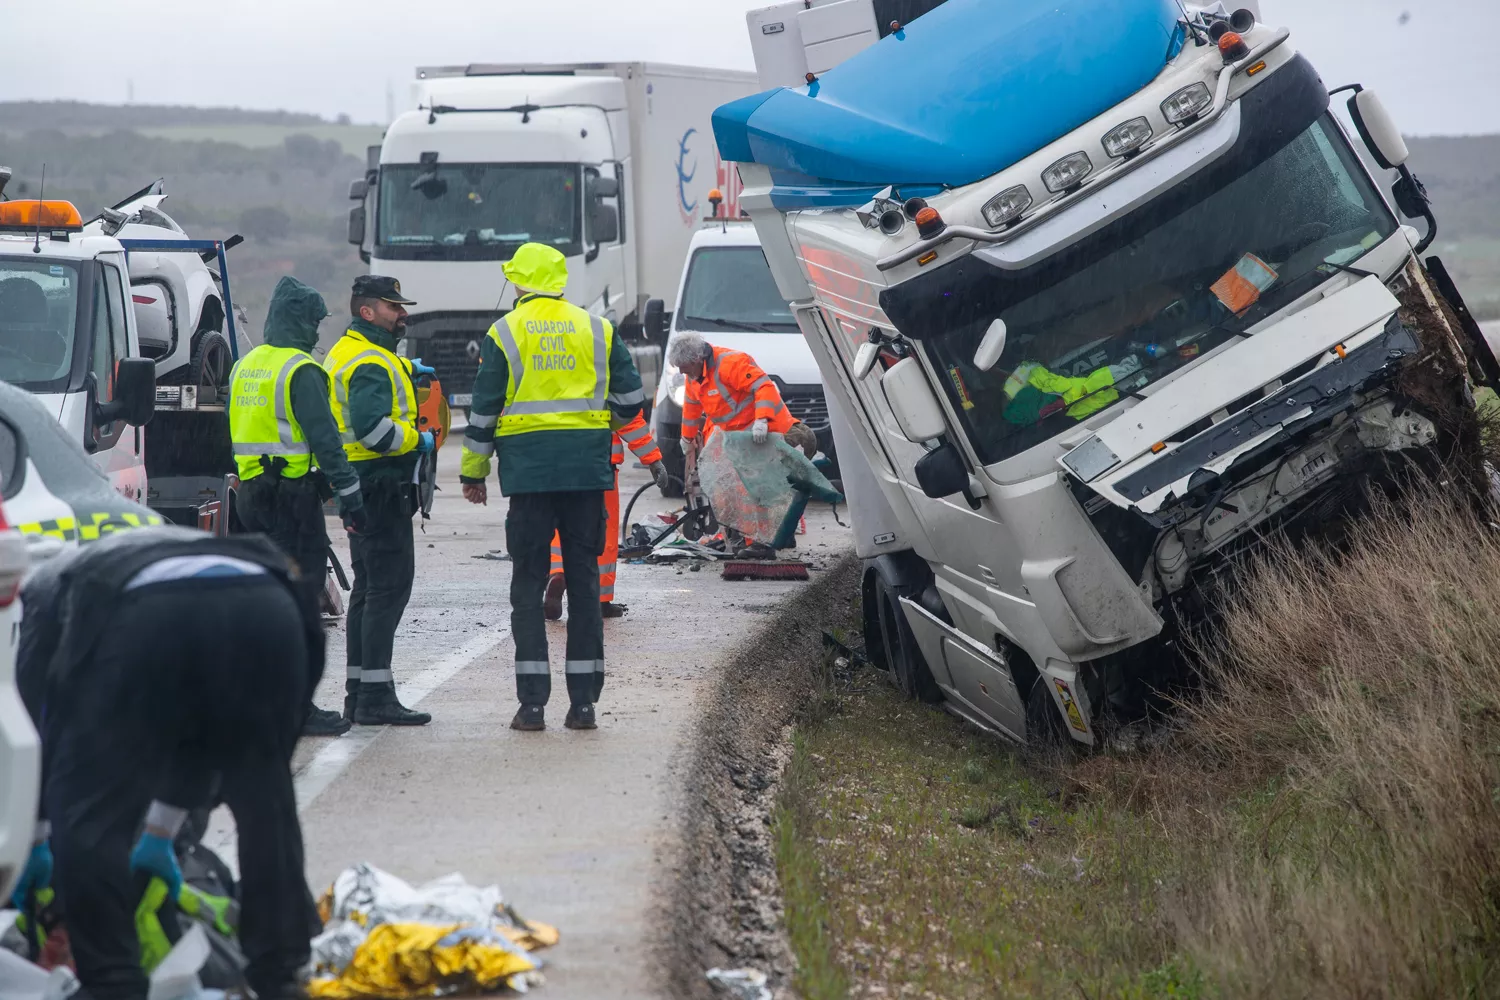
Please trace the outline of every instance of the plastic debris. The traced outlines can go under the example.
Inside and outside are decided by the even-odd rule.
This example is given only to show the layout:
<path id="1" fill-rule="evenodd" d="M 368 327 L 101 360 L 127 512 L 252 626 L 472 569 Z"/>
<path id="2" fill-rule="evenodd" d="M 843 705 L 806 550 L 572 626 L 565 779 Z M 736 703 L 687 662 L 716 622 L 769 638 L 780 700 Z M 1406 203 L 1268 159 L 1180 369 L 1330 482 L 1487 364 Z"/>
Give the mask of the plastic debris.
<path id="1" fill-rule="evenodd" d="M 745 968 L 729 970 L 715 968 L 706 972 L 706 978 L 723 992 L 737 1000 L 772 1000 L 773 994 L 767 983 L 767 974 L 755 969 Z"/>
<path id="2" fill-rule="evenodd" d="M 789 480 L 808 485 L 815 492 L 834 492 L 832 485 L 800 449 L 788 445 L 782 435 L 772 434 L 766 444 L 755 445 L 750 431 L 716 431 L 704 445 L 697 460 L 700 487 L 709 500 L 720 524 L 729 526 L 753 539 L 768 541 L 774 537 L 793 500 L 794 492 Z"/>
<path id="3" fill-rule="evenodd" d="M 319 903 L 326 930 L 312 941 L 313 977 L 307 986 L 308 996 L 338 1000 L 373 998 L 393 1000 L 444 993 L 488 991 L 506 987 L 521 993 L 540 981 L 541 960 L 531 952 L 555 944 L 560 936 L 554 927 L 524 919 L 505 903 L 498 886 L 475 887 L 454 873 L 417 888 L 372 865 L 364 864 L 342 871 Z"/>
<path id="4" fill-rule="evenodd" d="M 213 952 L 203 925 L 194 924 L 176 943 L 151 973 L 147 1000 L 223 1000 L 226 994 L 221 990 L 204 988 L 198 975 Z"/>
<path id="5" fill-rule="evenodd" d="M 0 1000 L 65 1000 L 78 990 L 79 983 L 70 969 L 62 967 L 48 971 L 5 949 L 0 949 Z M 9 917 L 12 923 L 15 918 L 13 914 Z"/>

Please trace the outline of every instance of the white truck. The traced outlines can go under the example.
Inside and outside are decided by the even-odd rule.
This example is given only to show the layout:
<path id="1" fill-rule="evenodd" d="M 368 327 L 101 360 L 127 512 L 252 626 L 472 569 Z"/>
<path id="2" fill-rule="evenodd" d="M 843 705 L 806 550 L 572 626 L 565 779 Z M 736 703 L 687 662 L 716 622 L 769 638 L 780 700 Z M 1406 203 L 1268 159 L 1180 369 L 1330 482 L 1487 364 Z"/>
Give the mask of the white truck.
<path id="1" fill-rule="evenodd" d="M 1285 31 L 1218 3 L 950 0 L 906 24 L 881 24 L 882 39 L 831 69 L 718 109 L 714 125 L 722 159 L 738 162 L 747 207 L 783 296 L 790 302 L 829 387 L 864 575 L 863 602 L 869 651 L 907 690 L 1010 737 L 1097 743 L 1102 716 L 1139 717 L 1151 689 L 1169 689 L 1181 664 L 1174 640 L 1211 621 L 1244 556 L 1270 537 L 1325 537 L 1361 514 L 1370 490 L 1388 489 L 1412 470 L 1484 481 L 1469 383 L 1500 381 L 1495 354 L 1436 257 L 1421 258 L 1437 229 L 1396 128 L 1368 89 L 1336 100 Z M 752 33 L 775 21 L 775 11 L 750 13 Z M 775 9 L 786 19 L 814 9 L 800 1 Z M 798 66 L 795 50 L 773 64 Z"/>
<path id="2" fill-rule="evenodd" d="M 733 176 L 717 158 L 709 121 L 713 108 L 756 89 L 750 73 L 639 62 L 585 64 L 444 66 L 419 68 L 413 90 L 415 108 L 398 116 L 372 153 L 367 175 L 352 182 L 349 238 L 375 273 L 397 277 L 406 295 L 418 303 L 409 316 L 405 351 L 437 368 L 452 406 L 467 407 L 483 334 L 515 302 L 500 269 L 523 241 L 554 245 L 569 259 L 569 300 L 615 323 L 629 344 L 650 394 L 660 371 L 662 345 L 642 339 L 646 300 L 661 297 L 670 308 L 688 243 L 707 207 L 707 194 L 717 186 L 735 208 Z"/>
<path id="3" fill-rule="evenodd" d="M 821 374 L 789 304 L 781 297 L 752 224 L 743 220 L 709 220 L 692 237 L 676 300 L 676 308 L 668 315 L 659 299 L 646 303 L 648 340 L 670 345 L 671 339 L 684 332 L 695 332 L 713 345 L 748 353 L 776 383 L 791 414 L 814 430 L 822 453 L 835 458 L 835 449 Z M 681 415 L 686 387 L 686 377 L 668 362 L 657 386 L 653 411 L 653 432 L 670 473 L 681 481 L 684 461 L 681 445 Z"/>

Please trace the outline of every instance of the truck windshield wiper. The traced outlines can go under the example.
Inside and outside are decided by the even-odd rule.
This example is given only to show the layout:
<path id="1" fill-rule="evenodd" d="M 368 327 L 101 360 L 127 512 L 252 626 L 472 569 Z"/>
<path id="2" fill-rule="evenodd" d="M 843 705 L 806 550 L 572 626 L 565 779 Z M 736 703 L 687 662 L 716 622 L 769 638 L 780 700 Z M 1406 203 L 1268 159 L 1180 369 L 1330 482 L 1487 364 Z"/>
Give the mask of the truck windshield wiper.
<path id="1" fill-rule="evenodd" d="M 721 327 L 754 332 L 779 332 L 766 325 L 718 317 L 694 317 L 691 319 L 701 319 L 705 322 L 714 324 Z"/>

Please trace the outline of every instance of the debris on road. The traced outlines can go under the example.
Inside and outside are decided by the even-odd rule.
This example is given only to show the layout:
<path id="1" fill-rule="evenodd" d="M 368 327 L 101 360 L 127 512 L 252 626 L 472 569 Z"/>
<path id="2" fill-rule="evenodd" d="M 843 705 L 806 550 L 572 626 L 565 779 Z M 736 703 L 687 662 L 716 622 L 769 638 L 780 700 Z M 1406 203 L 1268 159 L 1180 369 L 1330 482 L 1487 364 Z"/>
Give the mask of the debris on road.
<path id="1" fill-rule="evenodd" d="M 767 983 L 767 977 L 765 973 L 755 969 L 747 968 L 728 970 L 713 968 L 706 973 L 706 978 L 723 992 L 737 1000 L 772 1000 L 773 995 Z"/>
<path id="2" fill-rule="evenodd" d="M 801 562 L 782 561 L 778 562 L 743 560 L 724 562 L 721 577 L 728 581 L 765 580 L 809 580 L 808 566 Z"/>
<path id="3" fill-rule="evenodd" d="M 308 996 L 333 1000 L 376 998 L 391 1000 L 445 993 L 490 991 L 507 987 L 520 993 L 541 982 L 541 960 L 531 953 L 558 943 L 559 931 L 549 925 L 523 919 L 504 901 L 498 886 L 473 887 L 455 872 L 417 888 L 368 863 L 342 871 L 318 904 L 326 929 L 312 943 L 313 977 L 307 985 Z"/>

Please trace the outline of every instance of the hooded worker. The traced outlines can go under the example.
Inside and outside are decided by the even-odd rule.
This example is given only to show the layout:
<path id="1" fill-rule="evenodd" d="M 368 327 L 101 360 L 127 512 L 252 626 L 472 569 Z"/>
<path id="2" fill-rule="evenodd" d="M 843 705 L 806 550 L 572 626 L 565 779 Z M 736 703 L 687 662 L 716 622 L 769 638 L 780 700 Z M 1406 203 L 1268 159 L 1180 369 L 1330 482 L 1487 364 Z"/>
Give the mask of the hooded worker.
<path id="1" fill-rule="evenodd" d="M 268 535 L 299 567 L 306 599 L 316 604 L 325 579 L 329 543 L 321 504 L 330 495 L 336 496 L 342 518 L 354 530 L 360 530 L 365 520 L 359 480 L 346 458 L 330 405 L 328 375 L 310 353 L 317 344 L 319 323 L 329 314 L 323 298 L 316 290 L 287 275 L 276 286 L 267 312 L 263 344 L 246 354 L 233 368 L 228 406 L 229 425 L 240 483 L 237 511 L 246 529 Z M 306 735 L 337 736 L 351 728 L 341 713 L 311 706 L 303 730 Z"/>
<path id="2" fill-rule="evenodd" d="M 492 455 L 498 454 L 500 491 L 510 499 L 506 520 L 507 548 L 512 558 L 511 596 L 518 699 L 521 704 L 511 727 L 528 731 L 541 730 L 551 685 L 543 607 L 554 530 L 558 535 L 569 606 L 565 675 L 571 704 L 565 723 L 571 729 L 595 729 L 595 704 L 603 687 L 604 665 L 598 558 L 605 546 L 606 494 L 616 483 L 611 457 L 612 426 L 623 428 L 639 414 L 645 397 L 641 380 L 626 346 L 609 322 L 563 300 L 568 268 L 561 252 L 544 244 L 526 243 L 503 268 L 519 292 L 515 307 L 491 327 L 483 342 L 463 450 L 461 474 L 465 499 L 485 504 Z"/>

